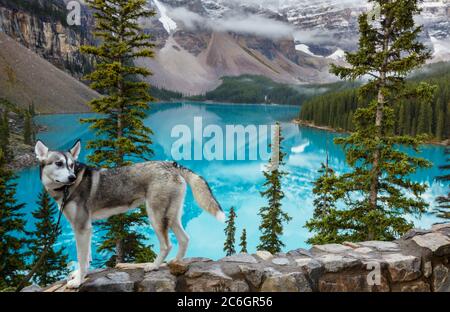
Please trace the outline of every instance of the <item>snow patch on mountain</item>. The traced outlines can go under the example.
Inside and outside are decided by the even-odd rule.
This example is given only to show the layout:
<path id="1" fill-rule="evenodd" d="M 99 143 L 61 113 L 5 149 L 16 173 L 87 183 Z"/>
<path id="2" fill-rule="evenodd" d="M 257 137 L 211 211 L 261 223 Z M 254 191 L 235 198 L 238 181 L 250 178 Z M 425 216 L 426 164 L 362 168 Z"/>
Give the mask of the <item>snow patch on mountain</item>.
<path id="1" fill-rule="evenodd" d="M 160 14 L 160 16 L 159 20 L 163 25 L 165 29 L 169 34 L 173 32 L 177 29 L 177 26 L 176 22 L 167 15 L 167 9 L 162 3 L 157 0 L 153 0 Z"/>
<path id="2" fill-rule="evenodd" d="M 322 56 L 314 54 L 307 45 L 303 44 L 296 44 L 295 47 L 297 51 L 300 51 L 307 54 L 311 56 L 318 57 L 322 57 Z"/>
<path id="3" fill-rule="evenodd" d="M 328 56 L 327 58 L 334 60 L 344 60 L 345 58 L 345 51 L 339 48 L 335 51 L 335 52 Z"/>

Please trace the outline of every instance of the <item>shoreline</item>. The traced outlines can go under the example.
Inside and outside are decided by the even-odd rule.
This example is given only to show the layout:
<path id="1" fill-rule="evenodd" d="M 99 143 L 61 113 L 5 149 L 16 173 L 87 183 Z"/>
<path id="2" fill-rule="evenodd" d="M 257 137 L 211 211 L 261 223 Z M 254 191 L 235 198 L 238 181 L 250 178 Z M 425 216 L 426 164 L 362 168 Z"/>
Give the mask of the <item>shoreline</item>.
<path id="1" fill-rule="evenodd" d="M 199 101 L 191 100 L 182 99 L 178 100 L 172 100 L 153 102 L 150 103 L 150 107 L 153 104 L 178 104 L 176 103 L 185 104 L 193 104 L 216 105 L 226 105 L 247 106 L 255 106 L 264 105 L 284 107 L 296 107 L 300 108 L 301 105 L 280 104 L 276 103 L 245 103 L 227 102 L 205 101 Z M 81 114 L 94 114 L 96 113 L 89 110 L 85 111 L 62 112 L 44 113 L 37 113 L 36 116 L 64 115 Z"/>
<path id="2" fill-rule="evenodd" d="M 346 134 L 350 134 L 350 132 L 342 129 L 335 129 L 331 127 L 325 126 L 320 126 L 316 125 L 312 122 L 308 122 L 303 120 L 297 119 L 292 120 L 291 122 L 295 124 L 313 129 L 330 132 L 335 133 Z M 448 140 L 441 141 L 429 140 L 431 141 L 426 141 L 421 145 L 431 145 L 445 147 L 449 145 L 450 139 L 446 139 Z"/>

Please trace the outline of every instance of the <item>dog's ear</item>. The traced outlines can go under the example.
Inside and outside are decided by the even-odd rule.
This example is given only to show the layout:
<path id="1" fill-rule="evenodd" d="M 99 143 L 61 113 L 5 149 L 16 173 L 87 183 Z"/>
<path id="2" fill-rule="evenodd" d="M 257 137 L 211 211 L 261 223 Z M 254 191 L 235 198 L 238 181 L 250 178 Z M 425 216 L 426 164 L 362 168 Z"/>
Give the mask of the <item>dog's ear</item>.
<path id="1" fill-rule="evenodd" d="M 80 154 L 81 148 L 81 142 L 82 141 L 78 140 L 77 141 L 74 145 L 70 150 L 70 154 L 74 157 L 75 160 L 77 160 Z"/>
<path id="2" fill-rule="evenodd" d="M 35 146 L 35 152 L 36 156 L 39 161 L 43 161 L 47 159 L 48 153 L 48 148 L 42 141 L 38 140 Z"/>

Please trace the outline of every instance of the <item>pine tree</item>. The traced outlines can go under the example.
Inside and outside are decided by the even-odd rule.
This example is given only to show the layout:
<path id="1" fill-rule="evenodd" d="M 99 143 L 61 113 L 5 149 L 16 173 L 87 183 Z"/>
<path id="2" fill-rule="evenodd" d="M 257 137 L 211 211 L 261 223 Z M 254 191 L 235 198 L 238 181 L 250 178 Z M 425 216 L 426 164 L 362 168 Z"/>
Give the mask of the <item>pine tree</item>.
<path id="1" fill-rule="evenodd" d="M 43 189 L 37 202 L 38 209 L 32 213 L 32 214 L 36 221 L 35 230 L 31 233 L 31 237 L 28 242 L 29 250 L 32 256 L 32 268 L 37 259 L 38 260 L 44 249 L 46 244 L 48 244 L 52 238 L 56 221 L 54 216 L 57 216 L 58 210 L 46 192 Z M 57 250 L 53 245 L 49 250 L 43 263 L 33 277 L 33 281 L 39 285 L 46 286 L 57 281 L 68 273 L 68 258 L 64 251 L 64 246 L 63 246 Z M 57 236 L 61 235 L 62 230 L 60 228 L 56 235 Z"/>
<path id="2" fill-rule="evenodd" d="M 284 164 L 284 160 L 285 154 L 282 150 L 281 145 L 283 139 L 280 126 L 277 124 L 274 136 L 272 142 L 272 156 L 269 162 L 270 164 L 268 169 L 263 172 L 266 181 L 264 184 L 265 190 L 260 194 L 268 200 L 268 206 L 260 208 L 259 215 L 263 218 L 259 228 L 262 233 L 260 237 L 260 243 L 257 248 L 261 250 L 269 251 L 273 254 L 280 252 L 284 244 L 279 237 L 283 234 L 283 222 L 288 222 L 292 219 L 287 213 L 282 210 L 282 200 L 284 196 L 281 185 L 282 177 L 288 174 L 280 169 Z"/>
<path id="3" fill-rule="evenodd" d="M 110 219 L 98 222 L 96 224 L 105 231 L 102 236 L 103 240 L 101 245 L 98 249 L 98 253 L 106 252 L 114 254 L 103 264 L 109 267 L 113 267 L 118 263 L 134 262 L 135 263 L 143 263 L 152 262 L 156 257 L 152 245 L 145 246 L 143 242 L 147 237 L 143 234 L 139 233 L 132 228 L 147 224 L 147 215 L 144 207 L 140 207 L 138 212 L 129 213 L 124 219 L 124 223 L 115 221 Z M 118 241 L 122 242 L 122 252 L 123 258 L 118 261 L 117 258 L 117 253 L 112 253 L 116 250 Z"/>
<path id="4" fill-rule="evenodd" d="M 435 211 L 438 217 L 446 219 L 450 219 L 450 190 L 447 195 L 441 196 L 437 198 L 438 206 Z M 443 175 L 436 178 L 440 181 L 447 182 L 447 184 L 450 180 L 450 175 L 448 172 L 450 169 L 450 147 L 446 146 L 445 152 L 447 164 L 441 166 L 440 168 L 443 172 L 447 172 L 447 174 L 443 174 Z"/>
<path id="5" fill-rule="evenodd" d="M 23 276 L 23 272 L 26 268 L 24 245 L 26 242 L 25 222 L 24 215 L 21 211 L 24 206 L 23 204 L 18 204 L 16 200 L 16 185 L 14 182 L 15 177 L 12 171 L 7 168 L 6 164 L 6 160 L 0 148 L 0 289 L 16 286 Z"/>
<path id="6" fill-rule="evenodd" d="M 33 140 L 32 118 L 30 113 L 28 112 L 24 112 L 24 129 L 23 131 L 24 143 L 28 145 L 31 145 Z"/>
<path id="7" fill-rule="evenodd" d="M 12 157 L 12 156 L 10 148 L 10 139 L 9 118 L 9 112 L 7 108 L 6 107 L 3 111 L 0 122 L 0 148 L 3 152 L 3 156 L 6 162 L 10 161 Z"/>
<path id="8" fill-rule="evenodd" d="M 241 235 L 240 239 L 240 243 L 239 245 L 241 248 L 241 253 L 248 253 L 247 246 L 247 238 L 246 229 L 244 228 Z"/>
<path id="9" fill-rule="evenodd" d="M 91 124 L 90 128 L 96 132 L 96 139 L 88 142 L 87 148 L 94 150 L 89 157 L 89 161 L 98 166 L 110 168 L 128 165 L 133 160 L 141 159 L 146 160 L 152 155 L 150 136 L 153 132 L 143 124 L 149 109 L 149 102 L 154 99 L 148 94 L 149 86 L 139 78 L 151 75 L 150 71 L 141 67 L 134 66 L 134 59 L 153 57 L 153 45 L 149 40 L 151 36 L 144 34 L 139 23 L 139 19 L 154 16 L 154 12 L 147 9 L 146 0 L 87 0 L 88 5 L 93 9 L 96 22 L 96 28 L 94 34 L 101 42 L 99 46 L 82 46 L 82 52 L 95 56 L 98 60 L 95 71 L 84 77 L 91 82 L 91 87 L 100 92 L 103 96 L 93 100 L 89 104 L 92 110 L 102 115 L 81 121 Z M 127 261 L 136 261 L 136 254 L 142 254 L 143 242 L 143 236 L 129 233 L 128 229 L 147 220 L 143 213 L 139 212 L 114 216 L 101 223 L 101 229 L 107 233 L 106 240 L 99 249 L 114 252 L 114 258 L 116 263 Z"/>
<path id="10" fill-rule="evenodd" d="M 226 236 L 223 249 L 225 253 L 226 251 L 226 256 L 230 256 L 236 253 L 235 248 L 235 238 L 236 228 L 235 224 L 236 214 L 233 206 L 232 208 L 231 206 L 227 221 L 226 222 L 227 225 L 224 231 Z"/>
<path id="11" fill-rule="evenodd" d="M 444 136 L 445 121 L 444 117 L 445 118 L 444 112 L 441 110 L 439 110 L 438 113 L 438 117 L 436 125 L 436 129 L 435 134 L 436 132 L 436 137 L 438 140 L 442 140 Z"/>
<path id="12" fill-rule="evenodd" d="M 305 227 L 311 231 L 316 231 L 315 236 L 309 238 L 307 242 L 310 244 L 325 244 L 331 241 L 336 241 L 336 239 L 339 235 L 340 223 L 336 219 L 340 216 L 336 212 L 336 202 L 340 197 L 338 191 L 338 179 L 333 169 L 328 165 L 328 155 L 327 158 L 327 162 L 321 165 L 321 169 L 319 169 L 320 176 L 314 183 L 313 194 L 315 195 L 314 204 L 315 210 L 314 208 L 313 218 L 306 223 Z M 340 240 L 345 241 L 344 236 Z"/>
<path id="13" fill-rule="evenodd" d="M 366 13 L 359 15 L 359 49 L 353 53 L 346 53 L 347 67 L 332 65 L 332 72 L 343 79 L 353 80 L 363 77 L 370 76 L 369 80 L 360 90 L 360 99 L 375 94 L 375 98 L 363 107 L 358 108 L 354 115 L 354 131 L 350 136 L 337 138 L 335 142 L 343 146 L 348 164 L 353 170 L 340 176 L 335 185 L 336 189 L 335 194 L 344 201 L 346 209 L 333 209 L 333 218 L 340 231 L 327 239 L 331 242 L 344 238 L 355 241 L 364 240 L 391 240 L 397 238 L 411 228 L 412 224 L 403 217 L 407 214 L 419 215 L 427 209 L 427 203 L 420 197 L 426 189 L 426 184 L 417 183 L 410 180 L 410 175 L 420 168 L 429 167 L 430 163 L 423 159 L 411 156 L 399 149 L 399 144 L 417 150 L 425 137 L 395 136 L 395 118 L 394 107 L 406 97 L 415 97 L 423 103 L 432 88 L 423 83 L 419 87 L 412 90 L 405 85 L 405 78 L 413 70 L 423 65 L 430 56 L 430 52 L 417 40 L 422 28 L 415 26 L 414 16 L 421 12 L 417 0 L 371 0 L 370 2 L 380 7 L 380 14 L 371 22 Z M 319 226 L 313 229 L 320 233 L 324 227 Z"/>

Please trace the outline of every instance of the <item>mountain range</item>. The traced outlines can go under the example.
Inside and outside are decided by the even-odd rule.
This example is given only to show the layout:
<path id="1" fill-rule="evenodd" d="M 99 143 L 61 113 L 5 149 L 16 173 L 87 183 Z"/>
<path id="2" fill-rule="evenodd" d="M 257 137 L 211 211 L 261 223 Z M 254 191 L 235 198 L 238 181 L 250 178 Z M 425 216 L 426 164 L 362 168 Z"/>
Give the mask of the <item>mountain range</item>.
<path id="1" fill-rule="evenodd" d="M 148 81 L 156 87 L 191 95 L 202 94 L 218 87 L 222 82 L 222 77 L 229 76 L 253 75 L 264 76 L 279 83 L 297 85 L 327 83 L 337 80 L 328 71 L 330 64 L 334 62 L 343 63 L 344 51 L 355 50 L 358 37 L 357 16 L 365 11 L 374 12 L 365 0 L 160 0 L 148 0 L 148 6 L 156 11 L 156 17 L 141 21 L 146 32 L 152 35 L 156 45 L 156 58 L 149 60 L 138 60 L 139 64 L 149 68 L 155 73 Z M 68 26 L 65 20 L 67 0 L 0 0 L 0 30 L 76 78 L 80 78 L 92 69 L 93 59 L 79 53 L 79 45 L 96 43 L 92 33 L 94 22 L 90 10 L 83 5 L 82 26 Z M 422 5 L 423 13 L 416 20 L 425 27 L 421 39 L 433 50 L 433 61 L 450 60 L 450 2 L 425 0 Z"/>

